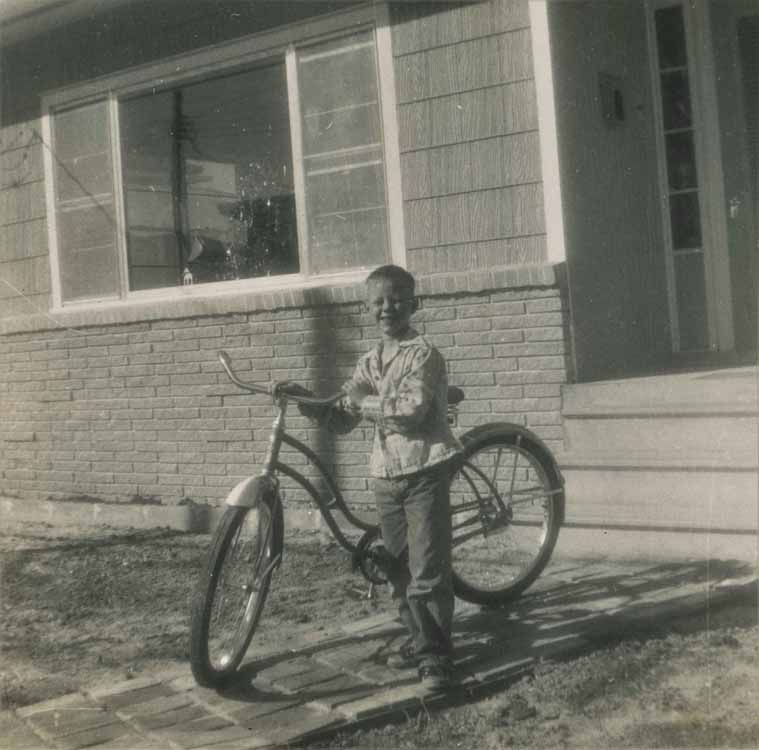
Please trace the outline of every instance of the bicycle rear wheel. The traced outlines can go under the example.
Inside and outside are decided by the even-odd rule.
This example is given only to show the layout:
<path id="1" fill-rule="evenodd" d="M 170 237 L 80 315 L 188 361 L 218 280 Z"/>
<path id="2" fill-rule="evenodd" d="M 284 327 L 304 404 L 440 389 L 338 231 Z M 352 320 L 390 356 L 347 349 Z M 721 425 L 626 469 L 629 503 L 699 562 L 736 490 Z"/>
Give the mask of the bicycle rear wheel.
<path id="1" fill-rule="evenodd" d="M 454 589 L 460 598 L 475 603 L 492 606 L 505 604 L 519 596 L 540 574 L 548 563 L 556 542 L 562 520 L 564 496 L 561 480 L 546 449 L 523 432 L 494 425 L 471 436 L 463 435 L 464 461 L 452 480 L 451 489 Z"/>
<path id="2" fill-rule="evenodd" d="M 275 498 L 260 500 L 254 508 L 228 507 L 214 535 L 205 572 L 194 594 L 191 616 L 190 660 L 193 677 L 202 686 L 213 687 L 221 685 L 233 675 L 243 658 L 259 621 L 269 588 L 273 571 L 281 557 L 280 535 L 277 530 L 282 528 L 282 511 L 280 502 Z"/>

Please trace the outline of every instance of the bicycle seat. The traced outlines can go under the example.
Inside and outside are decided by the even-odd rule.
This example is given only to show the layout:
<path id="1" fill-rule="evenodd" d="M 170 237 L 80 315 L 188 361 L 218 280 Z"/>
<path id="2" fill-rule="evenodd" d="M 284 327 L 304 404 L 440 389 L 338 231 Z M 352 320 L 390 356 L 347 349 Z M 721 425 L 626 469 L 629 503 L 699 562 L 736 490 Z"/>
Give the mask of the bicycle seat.
<path id="1" fill-rule="evenodd" d="M 450 406 L 454 406 L 458 404 L 465 399 L 465 395 L 464 391 L 460 388 L 456 386 L 448 386 L 448 403 Z"/>

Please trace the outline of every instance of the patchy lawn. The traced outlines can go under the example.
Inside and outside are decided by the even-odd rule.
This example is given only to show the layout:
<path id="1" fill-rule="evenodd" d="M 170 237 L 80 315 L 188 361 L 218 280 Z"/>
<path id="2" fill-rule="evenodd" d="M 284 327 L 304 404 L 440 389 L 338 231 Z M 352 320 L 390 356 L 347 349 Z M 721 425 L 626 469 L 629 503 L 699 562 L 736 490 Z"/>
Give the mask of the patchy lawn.
<path id="1" fill-rule="evenodd" d="M 535 748 L 759 748 L 759 613 L 756 602 L 714 612 L 707 632 L 687 620 L 669 624 L 662 632 L 609 633 L 592 654 L 564 662 L 547 662 L 512 687 L 486 700 L 372 730 L 348 733 L 318 746 L 328 748 Z M 25 705 L 90 685 L 187 664 L 190 598 L 203 566 L 208 537 L 163 531 L 132 533 L 33 527 L 0 537 L 0 700 L 4 709 Z M 334 544 L 320 544 L 316 535 L 294 534 L 287 540 L 284 562 L 264 612 L 259 639 L 272 646 L 292 637 L 293 632 L 320 629 L 364 617 L 391 606 L 386 590 L 374 601 L 357 598 L 353 589 L 365 589 L 362 579 L 351 573 L 348 555 Z"/>
<path id="2" fill-rule="evenodd" d="M 2 708 L 22 706 L 68 692 L 82 685 L 127 678 L 146 671 L 160 671 L 187 664 L 189 656 L 189 616 L 192 593 L 203 570 L 209 537 L 161 530 L 128 532 L 81 530 L 69 531 L 30 527 L 13 535 L 0 536 L 0 698 Z M 366 590 L 362 579 L 351 573 L 349 555 L 334 543 L 320 544 L 314 534 L 290 533 L 286 544 L 284 561 L 268 599 L 256 641 L 265 647 L 285 640 L 300 630 L 324 629 L 339 616 L 350 620 L 372 615 L 383 600 L 383 594 L 369 602 L 358 597 Z"/>

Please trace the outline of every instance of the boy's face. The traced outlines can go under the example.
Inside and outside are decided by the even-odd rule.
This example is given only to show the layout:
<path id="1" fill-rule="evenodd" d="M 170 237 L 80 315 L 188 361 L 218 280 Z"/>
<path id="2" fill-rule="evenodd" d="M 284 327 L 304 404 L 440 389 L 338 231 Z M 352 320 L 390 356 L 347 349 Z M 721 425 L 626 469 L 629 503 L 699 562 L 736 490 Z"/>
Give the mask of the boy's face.
<path id="1" fill-rule="evenodd" d="M 411 289 L 387 279 L 383 280 L 377 279 L 367 283 L 367 302 L 374 318 L 384 338 L 399 338 L 405 333 L 409 326 L 411 317 L 416 309 L 416 302 Z"/>

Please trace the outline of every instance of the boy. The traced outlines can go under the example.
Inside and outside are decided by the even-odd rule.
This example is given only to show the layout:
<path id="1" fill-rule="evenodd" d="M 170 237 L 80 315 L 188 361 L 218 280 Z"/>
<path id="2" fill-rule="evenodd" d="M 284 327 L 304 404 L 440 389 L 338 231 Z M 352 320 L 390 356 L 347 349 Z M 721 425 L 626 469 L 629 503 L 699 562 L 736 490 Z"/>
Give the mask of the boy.
<path id="1" fill-rule="evenodd" d="M 388 576 L 398 603 L 400 617 L 409 632 L 409 639 L 387 661 L 394 668 L 418 668 L 420 680 L 434 689 L 448 687 L 453 683 L 451 629 L 454 606 L 451 572 L 451 531 L 449 483 L 461 445 L 452 434 L 447 419 L 447 378 L 444 357 L 409 325 L 418 306 L 413 275 L 395 265 L 385 265 L 374 270 L 366 279 L 367 303 L 382 336 L 380 343 L 360 359 L 351 380 L 343 388 L 346 396 L 324 421 L 336 432 L 347 432 L 364 417 L 375 423 L 375 439 L 370 464 L 384 545 L 392 560 Z"/>

